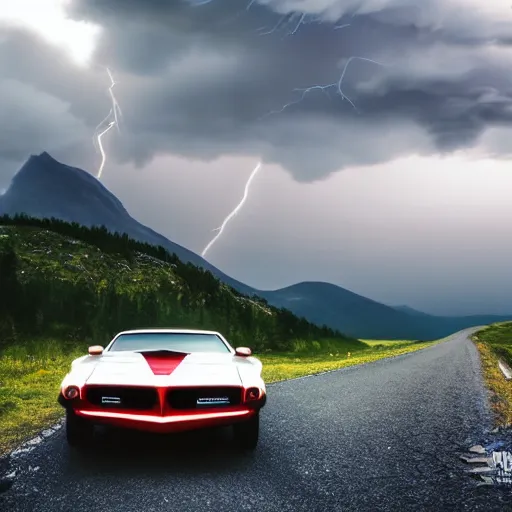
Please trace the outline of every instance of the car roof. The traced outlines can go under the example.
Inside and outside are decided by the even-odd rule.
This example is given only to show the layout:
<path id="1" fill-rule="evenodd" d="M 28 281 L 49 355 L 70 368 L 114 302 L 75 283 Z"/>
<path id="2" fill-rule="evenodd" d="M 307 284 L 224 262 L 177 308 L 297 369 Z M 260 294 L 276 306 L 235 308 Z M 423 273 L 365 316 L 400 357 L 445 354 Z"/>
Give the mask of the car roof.
<path id="1" fill-rule="evenodd" d="M 210 334 L 217 335 L 221 336 L 219 332 L 207 330 L 185 329 L 174 329 L 158 328 L 156 329 L 144 329 L 130 330 L 119 332 L 116 337 L 123 334 L 140 334 L 163 333 L 167 333 L 190 334 Z"/>

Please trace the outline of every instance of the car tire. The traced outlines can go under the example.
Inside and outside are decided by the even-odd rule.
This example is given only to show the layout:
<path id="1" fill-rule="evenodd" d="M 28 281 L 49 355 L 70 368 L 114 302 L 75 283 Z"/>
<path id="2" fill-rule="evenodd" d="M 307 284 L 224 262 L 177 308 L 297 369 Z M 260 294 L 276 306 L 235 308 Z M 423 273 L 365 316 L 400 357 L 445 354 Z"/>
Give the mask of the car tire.
<path id="1" fill-rule="evenodd" d="M 84 448 L 90 445 L 93 437 L 94 427 L 92 423 L 81 417 L 76 415 L 71 409 L 67 409 L 66 414 L 66 438 L 69 445 L 78 448 Z"/>
<path id="2" fill-rule="evenodd" d="M 233 426 L 234 439 L 239 448 L 243 450 L 254 450 L 257 446 L 259 435 L 259 412 L 249 420 L 235 424 Z"/>

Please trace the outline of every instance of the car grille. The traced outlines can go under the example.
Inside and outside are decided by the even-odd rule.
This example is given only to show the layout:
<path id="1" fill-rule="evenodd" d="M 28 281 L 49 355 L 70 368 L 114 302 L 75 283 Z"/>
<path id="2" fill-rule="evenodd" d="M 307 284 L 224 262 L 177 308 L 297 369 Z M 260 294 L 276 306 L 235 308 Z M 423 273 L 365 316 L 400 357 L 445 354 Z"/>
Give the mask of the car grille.
<path id="1" fill-rule="evenodd" d="M 154 408 L 158 403 L 158 396 L 155 388 L 141 388 L 117 386 L 99 386 L 95 387 L 86 387 L 86 398 L 91 404 L 106 408 L 130 409 L 139 410 L 149 410 Z"/>
<path id="2" fill-rule="evenodd" d="M 195 387 L 191 388 L 187 388 L 173 389 L 167 392 L 166 398 L 169 406 L 174 409 L 184 410 L 185 409 L 199 409 L 225 407 L 229 406 L 238 405 L 241 403 L 242 388 L 238 387 Z"/>

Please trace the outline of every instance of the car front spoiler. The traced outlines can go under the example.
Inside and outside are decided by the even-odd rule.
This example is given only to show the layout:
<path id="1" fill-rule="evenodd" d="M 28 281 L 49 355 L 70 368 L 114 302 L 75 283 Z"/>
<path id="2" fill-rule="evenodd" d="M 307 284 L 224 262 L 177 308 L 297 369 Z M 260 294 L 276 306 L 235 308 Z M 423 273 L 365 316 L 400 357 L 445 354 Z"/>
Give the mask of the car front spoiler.
<path id="1" fill-rule="evenodd" d="M 249 419 L 257 414 L 257 410 L 253 409 L 245 408 L 240 410 L 182 414 L 176 414 L 165 416 L 138 414 L 123 412 L 75 409 L 75 415 L 91 420 L 94 423 L 109 425 L 122 428 L 127 428 L 152 432 L 160 432 L 160 433 L 185 431 L 218 426 L 228 425 Z"/>

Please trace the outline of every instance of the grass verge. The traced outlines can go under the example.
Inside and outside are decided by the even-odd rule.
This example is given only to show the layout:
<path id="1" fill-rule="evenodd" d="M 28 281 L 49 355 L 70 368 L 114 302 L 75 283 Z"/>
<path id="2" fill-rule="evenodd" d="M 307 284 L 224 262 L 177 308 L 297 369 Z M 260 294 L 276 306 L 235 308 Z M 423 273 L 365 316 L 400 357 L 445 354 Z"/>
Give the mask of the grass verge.
<path id="1" fill-rule="evenodd" d="M 74 342 L 61 342 L 53 340 L 39 340 L 28 343 L 19 343 L 4 350 L 0 358 L 0 456 L 6 454 L 15 447 L 57 421 L 63 416 L 63 410 L 56 400 L 60 382 L 69 369 L 72 360 L 86 353 L 87 344 Z M 324 352 L 324 347 L 318 347 L 316 352 L 302 350 L 292 353 L 275 353 L 257 354 L 264 364 L 263 377 L 267 383 L 279 381 L 370 362 L 384 358 L 396 356 L 425 348 L 438 342 L 390 342 L 370 339 L 365 349 L 347 353 L 338 351 Z"/>
<path id="2" fill-rule="evenodd" d="M 7 348 L 0 354 L 0 456 L 48 426 L 56 422 L 63 414 L 63 409 L 56 401 L 61 380 L 69 368 L 70 362 L 75 358 L 86 353 L 87 346 L 83 344 L 59 342 L 52 340 L 41 340 L 31 343 L 25 343 Z"/>
<path id="3" fill-rule="evenodd" d="M 512 322 L 501 323 L 493 324 L 475 333 L 472 338 L 478 349 L 481 357 L 482 367 L 485 382 L 491 393 L 491 406 L 495 415 L 495 421 L 497 426 L 508 426 L 512 425 L 512 381 L 507 381 L 498 366 L 498 361 L 500 358 L 512 366 Z"/>

